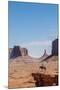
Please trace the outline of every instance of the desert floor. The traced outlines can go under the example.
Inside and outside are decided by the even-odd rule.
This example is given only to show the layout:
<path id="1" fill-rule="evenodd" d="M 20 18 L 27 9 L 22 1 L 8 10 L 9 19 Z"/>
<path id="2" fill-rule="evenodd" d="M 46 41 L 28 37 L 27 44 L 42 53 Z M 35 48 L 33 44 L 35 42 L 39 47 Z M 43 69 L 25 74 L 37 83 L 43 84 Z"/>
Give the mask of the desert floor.
<path id="1" fill-rule="evenodd" d="M 42 62 L 40 62 L 40 59 L 33 60 L 35 59 L 33 58 L 28 57 L 30 56 L 25 56 L 23 57 L 18 57 L 14 59 L 9 59 L 9 74 L 8 75 L 9 79 L 8 83 L 9 83 L 8 87 L 11 88 L 24 88 L 27 87 L 25 88 L 31 87 L 46 86 L 58 85 L 58 56 L 53 56 Z M 40 68 L 40 66 L 43 66 L 45 68 Z"/>

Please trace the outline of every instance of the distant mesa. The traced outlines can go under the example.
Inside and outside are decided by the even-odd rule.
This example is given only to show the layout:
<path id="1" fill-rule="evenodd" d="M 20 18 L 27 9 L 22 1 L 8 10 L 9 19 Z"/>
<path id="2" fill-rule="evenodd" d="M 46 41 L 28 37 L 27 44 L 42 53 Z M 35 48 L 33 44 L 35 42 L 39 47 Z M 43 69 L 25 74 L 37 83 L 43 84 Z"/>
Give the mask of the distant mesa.
<path id="1" fill-rule="evenodd" d="M 13 48 L 9 48 L 9 58 L 15 58 L 19 56 L 28 56 L 28 50 L 26 48 L 22 48 L 19 46 L 14 46 Z M 44 52 L 43 56 L 42 56 L 39 58 L 40 60 L 41 61 L 45 59 L 50 58 L 52 56 L 58 56 L 58 39 L 55 39 L 52 43 L 52 48 L 51 55 L 48 55 L 45 49 Z"/>
<path id="2" fill-rule="evenodd" d="M 28 54 L 28 50 L 25 48 L 21 48 L 20 47 L 22 56 L 27 56 Z"/>
<path id="3" fill-rule="evenodd" d="M 14 46 L 14 49 L 13 47 L 12 51 L 10 55 L 10 58 L 15 58 L 19 56 L 23 56 L 21 54 L 20 47 L 18 46 Z"/>
<path id="4" fill-rule="evenodd" d="M 14 46 L 14 48 L 10 48 L 9 51 L 9 58 L 12 59 L 10 58 L 15 58 L 19 56 L 27 56 L 28 54 L 28 50 L 26 48 L 22 48 L 19 46 Z"/>

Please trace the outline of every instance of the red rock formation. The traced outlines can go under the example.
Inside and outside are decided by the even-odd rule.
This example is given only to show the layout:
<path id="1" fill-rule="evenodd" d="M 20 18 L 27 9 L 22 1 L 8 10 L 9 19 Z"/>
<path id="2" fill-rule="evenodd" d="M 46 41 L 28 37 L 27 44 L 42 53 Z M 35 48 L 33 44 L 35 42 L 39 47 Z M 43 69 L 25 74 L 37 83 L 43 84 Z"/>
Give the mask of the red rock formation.
<path id="1" fill-rule="evenodd" d="M 52 55 L 58 55 L 58 39 L 55 39 L 52 43 Z"/>
<path id="2" fill-rule="evenodd" d="M 14 49 L 13 47 L 12 51 L 10 55 L 10 58 L 17 58 L 15 57 L 21 56 L 21 54 L 20 47 L 18 46 L 14 46 Z"/>
<path id="3" fill-rule="evenodd" d="M 28 50 L 25 48 L 21 48 L 22 57 L 23 56 L 27 56 L 28 54 Z"/>
<path id="4" fill-rule="evenodd" d="M 40 57 L 40 61 L 41 61 L 48 57 L 48 55 L 45 49 L 44 52 L 43 56 Z"/>
<path id="5" fill-rule="evenodd" d="M 35 87 L 44 86 L 49 86 L 58 85 L 58 75 L 55 75 L 53 78 L 51 75 L 47 75 L 38 73 L 32 73 L 32 77 L 33 76 L 35 81 L 36 81 L 35 85 L 37 86 Z"/>
<path id="6" fill-rule="evenodd" d="M 11 58 L 15 58 L 19 56 L 28 56 L 28 50 L 26 48 L 22 48 L 19 46 L 14 46 L 14 48 L 9 48 L 9 57 Z"/>

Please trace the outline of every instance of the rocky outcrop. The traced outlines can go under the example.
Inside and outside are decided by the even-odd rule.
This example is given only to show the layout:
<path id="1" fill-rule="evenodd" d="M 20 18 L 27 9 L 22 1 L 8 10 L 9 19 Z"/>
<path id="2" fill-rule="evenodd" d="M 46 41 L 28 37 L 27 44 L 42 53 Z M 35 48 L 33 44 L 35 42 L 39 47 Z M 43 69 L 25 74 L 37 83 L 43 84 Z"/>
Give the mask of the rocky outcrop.
<path id="1" fill-rule="evenodd" d="M 52 55 L 58 55 L 58 39 L 55 39 L 52 43 Z"/>
<path id="2" fill-rule="evenodd" d="M 28 56 L 28 50 L 26 48 L 22 48 L 19 46 L 14 46 L 14 48 L 9 48 L 9 58 L 15 58 L 19 56 Z"/>
<path id="3" fill-rule="evenodd" d="M 44 58 L 40 61 L 44 62 L 42 61 L 48 61 L 50 57 L 51 58 L 54 56 L 58 56 L 58 39 L 55 39 L 52 43 L 52 51 L 50 55 L 45 58 Z M 46 50 L 43 56 L 46 56 L 45 54 L 46 52 Z M 42 57 L 41 56 L 41 58 L 42 58 Z"/>
<path id="4" fill-rule="evenodd" d="M 21 48 L 21 52 L 22 56 L 27 56 L 28 54 L 28 50 L 25 48 Z"/>
<path id="5" fill-rule="evenodd" d="M 46 51 L 47 50 L 44 50 L 44 54 L 40 57 L 40 61 L 41 61 L 48 57 L 48 55 Z"/>
<path id="6" fill-rule="evenodd" d="M 14 49 L 13 47 L 12 51 L 10 55 L 10 58 L 15 58 L 19 56 L 22 56 L 20 49 L 20 47 L 18 46 L 14 46 Z"/>
<path id="7" fill-rule="evenodd" d="M 43 86 L 53 86 L 58 85 L 58 75 L 55 75 L 54 77 L 50 75 L 48 75 L 37 73 L 32 73 L 32 77 L 33 76 L 35 81 L 37 81 L 35 83 L 36 87 Z"/>
<path id="8" fill-rule="evenodd" d="M 26 48 L 22 48 L 19 46 L 14 46 L 14 48 L 10 48 L 9 51 L 9 56 L 10 58 L 14 58 L 20 56 L 28 56 L 28 50 Z M 54 56 L 58 55 L 58 39 L 55 39 L 52 43 L 52 50 L 51 55 L 53 56 L 56 55 Z M 47 53 L 46 54 L 46 50 L 45 49 L 43 56 L 42 56 L 39 58 L 40 60 L 41 61 L 49 57 Z"/>

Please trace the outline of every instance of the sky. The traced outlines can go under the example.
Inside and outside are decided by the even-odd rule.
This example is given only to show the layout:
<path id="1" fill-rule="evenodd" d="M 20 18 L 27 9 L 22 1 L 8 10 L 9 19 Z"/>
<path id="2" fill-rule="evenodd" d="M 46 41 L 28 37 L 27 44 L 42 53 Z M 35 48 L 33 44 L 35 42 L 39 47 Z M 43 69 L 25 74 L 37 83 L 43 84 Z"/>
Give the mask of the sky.
<path id="1" fill-rule="evenodd" d="M 57 38 L 58 34 L 58 5 L 56 4 L 51 4 L 35 3 L 19 2 L 13 1 L 9 1 L 8 4 L 8 22 L 9 38 L 9 48 L 11 48 L 15 45 L 19 45 L 19 46 L 27 48 L 28 50 L 29 55 L 35 57 L 39 57 L 43 55 L 45 48 L 47 52 L 47 54 L 51 54 L 52 45 L 52 41 Z"/>

